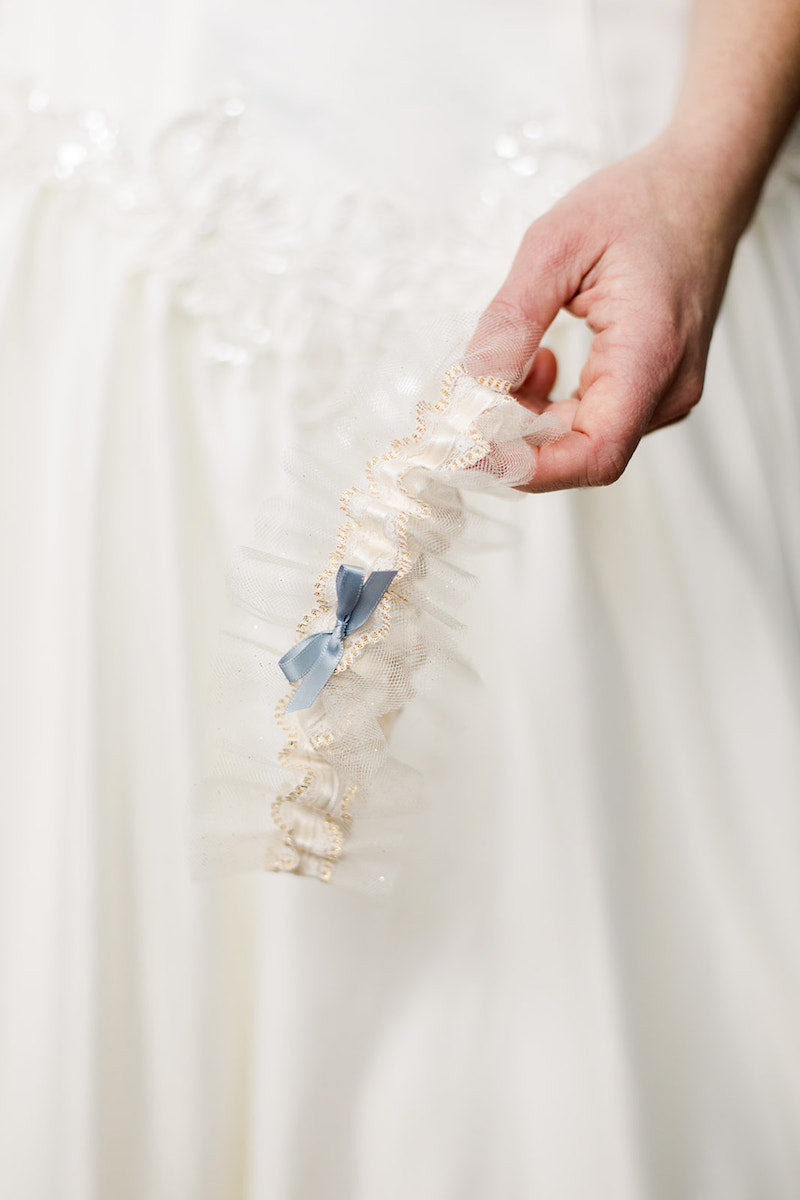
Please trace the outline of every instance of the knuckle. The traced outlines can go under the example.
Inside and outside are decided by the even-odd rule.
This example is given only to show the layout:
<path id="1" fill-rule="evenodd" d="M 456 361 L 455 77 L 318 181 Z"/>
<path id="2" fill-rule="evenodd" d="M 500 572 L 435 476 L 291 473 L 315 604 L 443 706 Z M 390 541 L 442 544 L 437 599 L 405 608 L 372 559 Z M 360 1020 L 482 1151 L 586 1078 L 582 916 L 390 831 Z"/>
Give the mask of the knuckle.
<path id="1" fill-rule="evenodd" d="M 471 338 L 464 359 L 467 369 L 474 375 L 496 375 L 506 379 L 515 387 L 523 381 L 530 362 L 540 342 L 542 330 L 525 310 L 511 288 L 501 290 L 485 309 Z"/>
<path id="2" fill-rule="evenodd" d="M 686 408 L 686 415 L 698 404 L 703 394 L 703 380 L 700 378 L 693 378 L 688 384 L 685 390 L 683 398 Z"/>
<path id="3" fill-rule="evenodd" d="M 465 361 L 472 372 L 478 374 L 500 374 L 516 385 L 522 381 L 529 363 L 539 344 L 543 330 L 526 310 L 513 288 L 503 289 L 496 295 L 482 314 L 466 352 Z"/>
<path id="4" fill-rule="evenodd" d="M 685 419 L 698 404 L 703 394 L 703 379 L 693 375 L 683 383 L 676 391 L 671 401 L 664 406 L 670 422 Z"/>
<path id="5" fill-rule="evenodd" d="M 493 299 L 485 311 L 485 315 L 489 318 L 500 319 L 512 326 L 527 326 L 529 321 L 520 298 L 518 295 L 501 290 Z"/>
<path id="6" fill-rule="evenodd" d="M 528 261 L 535 259 L 538 271 L 548 274 L 562 273 L 576 256 L 576 232 L 569 221 L 558 220 L 551 214 L 547 214 L 531 224 L 526 230 L 521 243 L 521 252 Z"/>
<path id="7" fill-rule="evenodd" d="M 674 380 L 680 369 L 686 352 L 686 338 L 681 323 L 675 314 L 663 307 L 660 312 L 651 320 L 649 332 L 647 350 L 650 368 L 655 382 L 663 386 Z"/>

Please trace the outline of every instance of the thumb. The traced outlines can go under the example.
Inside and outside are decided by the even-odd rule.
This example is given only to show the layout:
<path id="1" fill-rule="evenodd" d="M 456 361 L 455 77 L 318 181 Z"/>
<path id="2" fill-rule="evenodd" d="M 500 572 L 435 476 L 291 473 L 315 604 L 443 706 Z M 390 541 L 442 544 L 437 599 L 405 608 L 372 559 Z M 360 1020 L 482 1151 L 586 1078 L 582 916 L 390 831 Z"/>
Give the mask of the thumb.
<path id="1" fill-rule="evenodd" d="M 586 268 L 584 264 L 584 240 L 552 210 L 530 226 L 523 238 L 506 279 L 480 318 L 465 352 L 465 365 L 472 375 L 490 375 L 509 381 L 515 389 L 524 381 L 543 336 L 561 308 L 567 305 L 579 290 Z"/>

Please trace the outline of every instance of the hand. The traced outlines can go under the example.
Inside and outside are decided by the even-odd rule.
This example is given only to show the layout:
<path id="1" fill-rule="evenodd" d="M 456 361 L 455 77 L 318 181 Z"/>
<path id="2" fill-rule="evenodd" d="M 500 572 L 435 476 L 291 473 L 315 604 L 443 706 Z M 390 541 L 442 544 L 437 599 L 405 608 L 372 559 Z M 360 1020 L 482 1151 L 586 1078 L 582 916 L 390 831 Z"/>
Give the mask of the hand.
<path id="1" fill-rule="evenodd" d="M 743 221 L 727 202 L 725 185 L 685 153 L 668 131 L 643 149 L 586 179 L 527 229 L 506 280 L 479 322 L 466 356 L 471 369 L 512 379 L 517 400 L 535 411 L 551 410 L 570 431 L 561 439 L 533 449 L 536 473 L 522 490 L 537 492 L 569 487 L 611 484 L 619 478 L 644 434 L 686 417 L 701 396 L 709 344 Z M 558 368 L 552 351 L 538 348 L 542 337 L 561 307 L 584 320 L 595 335 L 576 390 L 569 399 L 548 401 Z"/>

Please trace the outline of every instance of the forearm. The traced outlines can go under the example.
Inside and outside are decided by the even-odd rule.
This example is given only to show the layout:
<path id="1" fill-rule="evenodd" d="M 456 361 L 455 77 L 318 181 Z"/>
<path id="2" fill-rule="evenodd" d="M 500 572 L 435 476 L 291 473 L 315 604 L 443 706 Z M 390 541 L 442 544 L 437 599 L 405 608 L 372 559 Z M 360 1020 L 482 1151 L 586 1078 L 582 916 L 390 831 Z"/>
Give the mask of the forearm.
<path id="1" fill-rule="evenodd" d="M 800 105 L 800 0 L 694 0 L 683 79 L 674 114 L 664 135 L 688 161 L 697 190 L 716 203 L 724 202 L 730 222 L 742 230 L 750 217 L 771 164 Z"/>

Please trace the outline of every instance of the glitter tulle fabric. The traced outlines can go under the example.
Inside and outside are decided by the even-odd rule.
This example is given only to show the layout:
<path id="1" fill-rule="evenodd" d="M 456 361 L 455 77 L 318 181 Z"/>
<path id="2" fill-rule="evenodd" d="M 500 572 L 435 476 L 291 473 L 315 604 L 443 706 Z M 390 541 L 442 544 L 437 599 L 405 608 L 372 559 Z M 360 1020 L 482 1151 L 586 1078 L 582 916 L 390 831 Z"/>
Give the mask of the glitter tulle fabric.
<path id="1" fill-rule="evenodd" d="M 454 321 L 449 329 L 427 324 L 392 362 L 377 357 L 362 386 L 342 405 L 348 417 L 329 428 L 323 458 L 297 451 L 290 458 L 287 484 L 259 522 L 256 543 L 239 551 L 230 584 L 243 614 L 226 638 L 217 661 L 214 733 L 218 749 L 199 809 L 198 868 L 254 867 L 295 872 L 369 891 L 388 891 L 394 875 L 403 815 L 419 803 L 414 770 L 392 754 L 391 730 L 405 708 L 458 658 L 456 614 L 472 577 L 460 562 L 464 546 L 491 539 L 492 518 L 469 507 L 470 492 L 507 494 L 531 478 L 536 463 L 531 449 L 565 432 L 549 414 L 534 415 L 508 393 L 513 380 L 475 374 L 484 358 L 514 363 L 520 356 L 519 339 L 501 324 L 481 326 L 480 343 L 470 342 L 467 366 L 455 356 Z M 335 577 L 341 564 L 397 573 L 388 591 L 364 629 L 349 637 L 334 675 L 308 710 L 287 714 L 288 689 L 277 659 L 293 638 L 330 628 L 336 606 Z M 342 487 L 359 455 L 366 463 L 362 478 Z M 368 458 L 369 449 L 384 438 L 386 448 Z"/>

